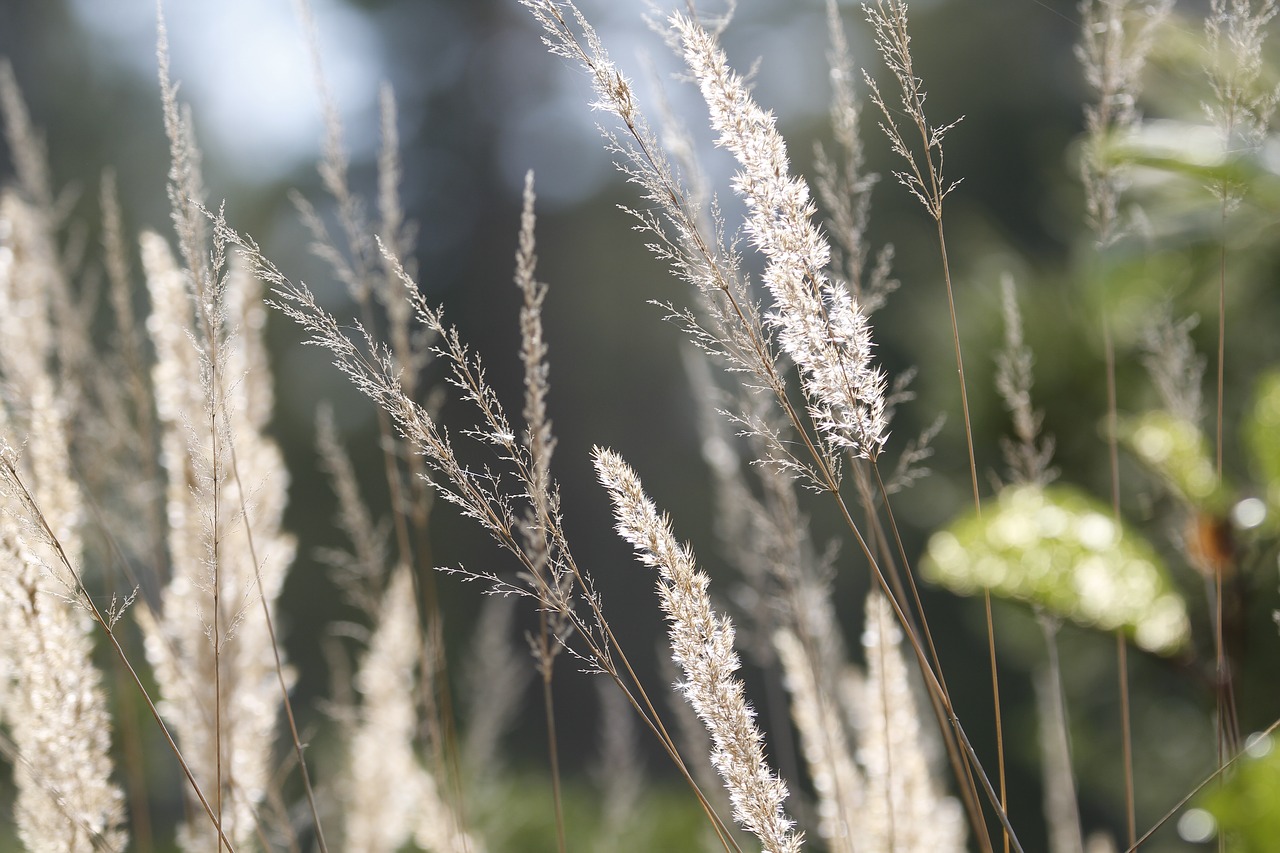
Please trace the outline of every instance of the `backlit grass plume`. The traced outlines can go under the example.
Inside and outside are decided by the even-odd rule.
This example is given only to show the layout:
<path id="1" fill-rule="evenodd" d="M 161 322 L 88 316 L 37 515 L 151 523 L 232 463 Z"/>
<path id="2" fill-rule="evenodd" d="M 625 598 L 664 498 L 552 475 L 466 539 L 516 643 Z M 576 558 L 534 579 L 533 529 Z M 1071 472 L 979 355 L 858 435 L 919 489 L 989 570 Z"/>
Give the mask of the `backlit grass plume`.
<path id="1" fill-rule="evenodd" d="M 53 277 L 60 275 L 47 216 L 7 191 L 0 198 L 0 377 L 8 397 L 0 410 L 0 454 L 0 610 L 0 719 L 10 731 L 15 785 L 14 824 L 27 850 L 74 853 L 125 848 L 123 793 L 112 780 L 111 721 L 101 676 L 93 661 L 93 623 L 78 572 L 83 556 L 84 498 L 72 472 L 68 414 L 72 405 L 53 365 L 56 327 L 52 319 Z M 8 436 L 21 436 L 22 456 L 8 444 Z"/>
<path id="2" fill-rule="evenodd" d="M 812 220 L 815 210 L 806 182 L 791 175 L 785 143 L 776 129 L 774 117 L 759 107 L 751 96 L 745 81 L 728 66 L 727 58 L 707 29 L 678 14 L 671 21 L 681 40 L 686 61 L 709 108 L 711 126 L 719 135 L 716 143 L 731 151 L 740 166 L 733 187 L 748 205 L 747 234 L 767 260 L 763 279 L 774 299 L 774 308 L 765 318 L 777 330 L 779 343 L 800 369 L 811 416 L 819 431 L 834 445 L 864 457 L 876 457 L 887 436 L 884 374 L 871 364 L 872 341 L 868 322 L 844 285 L 827 277 L 831 248 Z"/>
<path id="3" fill-rule="evenodd" d="M 707 727 L 713 742 L 712 759 L 730 794 L 736 822 L 758 837 L 768 853 L 793 853 L 801 848 L 802 837 L 793 832 L 793 822 L 782 808 L 787 795 L 786 785 L 774 774 L 764 756 L 764 737 L 755 723 L 755 713 L 745 701 L 743 684 L 735 674 L 740 664 L 734 645 L 734 630 L 728 618 L 713 611 L 707 591 L 710 579 L 697 569 L 691 549 L 676 542 L 668 519 L 655 508 L 634 471 L 615 453 L 597 447 L 593 457 L 598 478 L 609 493 L 619 535 L 634 547 L 642 563 L 659 571 L 658 589 L 663 612 L 667 614 L 672 655 L 685 677 L 679 688 Z"/>
<path id="4" fill-rule="evenodd" d="M 221 339 L 223 363 L 215 375 L 194 310 L 196 297 L 162 237 L 145 234 L 142 251 L 154 309 L 148 323 L 158 355 L 154 375 L 166 475 L 170 560 L 173 568 L 158 618 L 143 617 L 148 653 L 161 687 L 163 713 L 170 719 L 198 781 L 210 797 L 222 787 L 223 828 L 236 847 L 249 843 L 256 833 L 256 812 L 269 787 L 281 694 L 275 675 L 276 661 L 260 598 L 273 610 L 294 552 L 293 538 L 279 530 L 286 499 L 287 479 L 279 449 L 262 432 L 271 413 L 271 386 L 261 342 L 263 310 L 258 281 L 241 265 L 229 273 L 219 301 L 240 334 Z M 190 822 L 184 834 L 186 849 L 203 849 L 203 833 L 212 832 L 203 816 Z M 214 395 L 214 375 L 228 377 L 229 393 Z M 233 452 L 239 476 L 231 471 Z"/>

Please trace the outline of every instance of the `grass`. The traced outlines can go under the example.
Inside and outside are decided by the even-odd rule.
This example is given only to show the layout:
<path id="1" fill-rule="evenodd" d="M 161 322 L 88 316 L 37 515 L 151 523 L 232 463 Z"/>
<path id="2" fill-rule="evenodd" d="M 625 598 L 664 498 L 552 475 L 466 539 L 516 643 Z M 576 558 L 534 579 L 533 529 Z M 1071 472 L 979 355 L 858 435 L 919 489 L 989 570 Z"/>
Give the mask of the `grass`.
<path id="1" fill-rule="evenodd" d="M 1085 91 L 1072 261 L 1041 283 L 974 287 L 977 241 L 950 145 L 967 125 L 930 119 L 906 3 L 827 5 L 830 127 L 809 167 L 723 46 L 735 23 L 678 9 L 660 22 L 697 110 L 677 122 L 645 97 L 585 13 L 571 3 L 520 0 L 553 56 L 578 69 L 629 192 L 608 227 L 633 230 L 650 255 L 646 275 L 680 284 L 649 293 L 679 333 L 697 440 L 664 448 L 705 497 L 714 535 L 686 542 L 692 501 L 582 430 L 557 400 L 558 262 L 539 256 L 539 181 L 530 173 L 509 242 L 513 284 L 483 282 L 489 323 L 511 329 L 507 349 L 478 351 L 433 298 L 406 207 L 394 93 L 381 90 L 375 193 L 362 197 L 308 5 L 298 4 L 325 124 L 318 196 L 293 200 L 325 284 L 308 285 L 208 193 L 191 111 L 181 101 L 162 16 L 158 57 L 172 234 L 129 234 L 113 176 L 101 180 L 101 247 L 83 251 L 11 71 L 0 74 L 0 98 L 15 178 L 0 197 L 0 357 L 4 519 L 0 527 L 0 746 L 12 773 L 13 842 L 32 850 L 795 850 L 870 851 L 1177 849 L 1173 837 L 1226 850 L 1265 850 L 1275 765 L 1265 744 L 1280 718 L 1265 687 L 1273 681 L 1277 487 L 1276 374 L 1264 322 L 1277 182 L 1265 153 L 1276 96 L 1264 41 L 1274 4 L 1215 0 L 1203 25 L 1160 3 L 1081 0 L 1077 56 Z M 279 395 L 264 330 L 286 322 L 357 391 L 371 429 L 356 443 L 318 399 L 310 467 L 299 471 L 271 430 Z M 308 562 L 323 563 L 339 603 L 318 638 L 324 667 L 307 662 L 284 583 Z M 926 225 L 899 264 L 873 216 L 892 195 L 924 205 Z M 592 392 L 646 429 L 667 430 L 603 379 Z M 301 483 L 329 494 L 327 518 L 285 515 Z M 1196 97 L 1153 99 L 1159 122 L 1141 113 L 1148 81 L 1178 81 Z M 709 127 L 716 151 L 697 144 L 680 123 Z M 871 172 L 871 163 L 896 163 L 896 186 Z M 583 520 L 621 540 L 600 549 Z"/>

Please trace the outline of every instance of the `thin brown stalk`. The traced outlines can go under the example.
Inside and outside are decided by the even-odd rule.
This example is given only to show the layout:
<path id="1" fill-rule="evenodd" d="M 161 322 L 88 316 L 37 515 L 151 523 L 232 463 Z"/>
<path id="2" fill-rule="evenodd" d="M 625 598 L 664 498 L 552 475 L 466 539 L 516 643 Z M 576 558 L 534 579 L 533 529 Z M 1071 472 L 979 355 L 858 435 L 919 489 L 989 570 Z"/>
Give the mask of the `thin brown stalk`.
<path id="1" fill-rule="evenodd" d="M 1226 659 L 1226 647 L 1222 625 L 1222 570 L 1220 566 L 1213 566 L 1213 658 L 1213 664 L 1217 673 L 1215 681 L 1217 697 L 1217 760 L 1220 766 L 1224 759 L 1228 740 L 1228 716 L 1230 712 L 1226 697 L 1231 691 L 1231 678 Z M 1226 208 L 1229 200 L 1224 191 L 1221 198 L 1219 255 L 1217 262 L 1217 427 L 1213 441 L 1215 445 L 1215 468 L 1218 483 L 1222 484 L 1222 400 L 1226 390 L 1223 382 L 1226 358 Z"/>
<path id="2" fill-rule="evenodd" d="M 313 341 L 331 350 L 334 361 L 362 391 L 385 408 L 398 427 L 438 474 L 441 492 L 490 533 L 501 549 L 518 559 L 527 589 L 488 575 L 480 576 L 502 592 L 534 596 L 541 606 L 562 616 L 586 648 L 586 658 L 596 664 L 624 690 L 695 793 L 728 849 L 737 850 L 722 822 L 698 788 L 603 615 L 598 597 L 569 553 L 558 523 L 550 532 L 561 563 L 556 570 L 570 575 L 592 617 L 579 614 L 521 541 L 513 523 L 506 497 L 487 491 L 478 480 L 459 465 L 448 440 L 422 406 L 405 396 L 389 355 L 382 348 L 367 352 L 317 302 L 306 286 L 292 283 L 262 254 L 254 242 L 235 233 L 219 220 L 216 226 L 226 239 L 238 246 L 262 279 L 275 286 L 276 306 L 304 327 Z M 532 483 L 532 474 L 490 388 L 485 383 L 476 363 L 454 332 L 444 326 L 440 315 L 421 302 L 421 293 L 396 262 L 394 268 L 425 327 L 442 339 L 436 354 L 448 359 L 454 367 L 453 380 L 468 399 L 479 405 L 483 425 L 493 437 L 500 437 L 523 481 Z M 623 674 L 612 661 L 616 653 L 644 705 L 628 689 Z M 366 329 L 356 329 L 364 344 L 374 345 Z"/>
<path id="3" fill-rule="evenodd" d="M 1226 238 L 1227 200 L 1225 194 L 1221 202 L 1220 217 L 1220 230 L 1223 236 L 1220 242 L 1219 264 L 1217 365 L 1216 424 L 1216 472 L 1220 483 L 1223 472 L 1224 419 L 1224 400 L 1225 386 L 1224 379 L 1225 361 L 1227 253 Z"/>
<path id="4" fill-rule="evenodd" d="M 222 646 L 221 622 L 221 562 L 219 558 L 220 537 L 216 528 L 217 520 L 220 516 L 220 461 L 221 457 L 216 413 L 220 407 L 216 396 L 221 385 L 218 369 L 218 355 L 215 347 L 211 352 L 211 362 L 212 388 L 215 395 L 214 405 L 210 408 L 210 429 L 212 437 L 211 480 L 212 517 L 215 521 L 211 537 L 212 589 L 212 624 L 211 637 L 213 648 L 215 787 L 215 799 L 218 826 L 221 827 L 223 817 L 222 716 L 221 650 Z M 214 334 L 207 321 L 204 325 L 209 342 L 214 341 Z M 196 300 L 202 311 L 205 303 L 202 296 Z"/>
<path id="5" fill-rule="evenodd" d="M 967 735 L 952 711 L 951 719 L 971 764 L 978 772 L 978 777 L 988 798 L 996 807 L 996 813 L 1005 834 L 1006 843 L 1011 845 L 1017 853 L 1025 853 L 1016 835 L 1005 809 L 998 805 L 997 793 L 992 786 L 989 778 L 983 770 L 977 755 Z"/>
<path id="6" fill-rule="evenodd" d="M 971 480 L 972 495 L 976 514 L 981 517 L 981 499 L 979 490 L 974 447 L 961 345 L 951 276 L 942 219 L 940 213 L 936 219 L 937 235 L 949 312 L 961 399 Z"/>
<path id="7" fill-rule="evenodd" d="M 960 390 L 975 514 L 981 518 L 981 499 L 978 484 L 973 440 L 958 324 L 941 213 L 941 195 L 937 197 L 936 216 L 937 235 L 946 289 Z M 996 738 L 1001 810 L 1007 810 L 1007 780 L 1004 750 L 1003 721 L 990 589 L 984 587 L 983 596 L 993 707 L 993 720 Z M 1009 852 L 1010 838 L 1006 832 L 1003 842 L 1005 853 Z M 930 159 L 930 175 L 934 175 Z M 931 157 L 926 147 L 926 158 Z M 934 177 L 934 187 L 939 185 Z"/>
<path id="8" fill-rule="evenodd" d="M 866 4 L 864 10 L 875 34 L 875 45 L 895 80 L 901 96 L 900 109 L 889 107 L 872 77 L 864 72 L 872 103 L 878 107 L 883 117 L 881 125 L 894 151 L 906 164 L 908 170 L 897 173 L 897 178 L 923 205 L 935 224 L 949 311 L 960 391 L 975 513 L 981 517 L 981 504 L 959 329 L 943 223 L 943 200 L 958 185 L 944 178 L 943 136 L 956 124 L 937 126 L 929 124 L 923 108 L 925 97 L 922 80 L 915 71 L 911 54 L 906 4 L 900 0 L 876 0 L 875 5 Z M 984 590 L 984 603 L 1000 784 L 1000 812 L 1007 812 L 1007 783 L 1004 755 L 1003 726 L 992 614 L 989 590 Z M 901 114 L 918 140 L 914 148 L 908 143 L 899 123 Z M 1009 850 L 1010 839 L 1005 835 L 1005 852 Z"/>
<path id="9" fill-rule="evenodd" d="M 880 520 L 875 503 L 875 497 L 872 492 L 870 480 L 866 474 L 866 468 L 877 469 L 876 460 L 868 460 L 867 465 L 859 465 L 855 472 L 856 493 L 862 506 L 869 543 L 879 552 L 881 564 L 885 569 L 894 594 L 899 601 L 908 602 L 907 593 L 901 577 L 908 566 L 905 562 L 898 560 L 890 550 L 888 534 Z M 912 634 L 919 633 L 916 616 L 920 608 L 913 611 L 907 607 L 906 612 L 910 620 L 904 629 Z M 933 654 L 933 666 L 938 667 L 939 663 L 935 654 Z M 881 491 L 881 498 L 886 497 Z"/>
<path id="10" fill-rule="evenodd" d="M 1118 521 L 1120 517 L 1120 493 L 1118 439 L 1118 416 L 1116 386 L 1116 371 L 1114 349 L 1108 320 L 1104 314 L 1103 320 L 1104 352 L 1107 388 L 1107 436 L 1110 472 L 1111 499 L 1114 519 Z"/>
<path id="11" fill-rule="evenodd" d="M 961 398 L 974 507 L 977 517 L 981 518 L 981 499 L 978 484 L 974 447 L 958 323 L 941 212 L 942 192 L 939 179 L 933 171 L 930 149 L 926 147 L 926 156 L 932 181 L 936 192 L 935 221 L 946 290 Z M 984 587 L 983 598 L 993 709 L 993 720 L 996 737 L 1001 812 L 1007 812 L 1007 780 L 1004 750 L 1003 721 L 990 589 Z M 1003 842 L 1005 853 L 1009 853 L 1010 837 L 1006 831 Z M 921 127 L 922 137 L 928 142 L 927 129 Z"/>
<path id="12" fill-rule="evenodd" d="M 1224 634 L 1223 575 L 1226 567 L 1213 566 L 1214 577 L 1208 585 L 1212 595 L 1215 665 L 1214 688 L 1216 707 L 1215 735 L 1217 757 L 1220 766 L 1228 754 L 1232 754 L 1237 750 L 1238 732 L 1234 695 L 1233 675 L 1230 663 L 1226 656 Z"/>
<path id="13" fill-rule="evenodd" d="M 241 480 L 234 442 L 229 442 L 229 450 L 231 469 L 240 499 L 240 509 L 245 518 L 244 528 L 250 557 L 254 566 L 255 580 L 273 655 L 275 672 L 280 690 L 291 739 L 316 833 L 316 842 L 321 853 L 328 853 L 314 790 L 303 752 L 303 748 L 291 702 L 273 619 L 263 583 L 249 517 L 246 491 Z"/>
<path id="14" fill-rule="evenodd" d="M 983 818 L 973 769 L 961 753 L 950 726 L 946 724 L 946 709 L 940 698 L 930 693 L 931 704 L 937 717 L 953 772 L 960 783 L 967 814 L 976 836 L 987 853 L 992 853 L 992 844 L 986 822 Z M 911 591 L 913 605 L 920 615 L 923 632 L 942 691 L 949 693 L 936 647 L 910 565 L 885 485 L 877 465 L 873 462 L 872 467 L 900 560 Z"/>
<path id="15" fill-rule="evenodd" d="M 552 671 L 549 666 L 543 668 L 542 690 L 550 767 L 552 779 L 552 789 L 557 841 L 557 849 L 562 853 L 566 852 L 565 830 L 557 733 L 556 729 L 552 685 Z M 547 633 L 546 614 L 542 612 L 540 616 L 541 626 L 541 641 L 545 647 L 551 641 Z"/>
<path id="16" fill-rule="evenodd" d="M 1122 631 L 1116 631 L 1118 681 L 1120 690 L 1122 741 L 1122 749 L 1124 773 L 1127 837 L 1131 846 L 1135 843 L 1136 831 L 1135 783 L 1134 777 L 1129 678 L 1127 659 L 1127 640 Z"/>
<path id="17" fill-rule="evenodd" d="M 937 233 L 947 295 L 960 390 L 975 513 L 981 518 L 981 499 L 978 486 L 973 440 L 959 331 L 941 213 L 941 197 L 938 198 Z M 1002 708 L 995 643 L 990 588 L 984 588 L 983 596 L 993 707 L 993 719 L 996 737 L 1001 809 L 1007 811 L 1007 781 L 1004 748 Z M 1010 839 L 1006 833 L 1004 840 L 1005 853 L 1009 851 Z"/>
<path id="18" fill-rule="evenodd" d="M 1142 835 L 1123 852 L 1132 853 L 1144 844 L 1185 806 L 1210 784 L 1217 780 L 1237 761 L 1247 754 L 1243 750 L 1231 756 L 1223 765 L 1217 768 L 1186 794 Z M 1274 733 L 1280 726 L 1279 717 L 1257 736 L 1264 739 Z"/>
<path id="19" fill-rule="evenodd" d="M 1127 641 L 1122 630 L 1116 630 L 1116 651 L 1121 713 L 1122 750 L 1125 793 L 1127 836 L 1130 846 L 1136 842 L 1136 816 L 1130 697 L 1127 657 Z M 1103 321 L 1104 349 L 1107 387 L 1107 434 L 1113 518 L 1118 525 L 1120 519 L 1120 490 L 1118 444 L 1118 425 L 1115 358 L 1109 323 L 1104 314 Z"/>
<path id="20" fill-rule="evenodd" d="M 1227 746 L 1233 739 L 1230 734 L 1237 728 L 1235 720 L 1233 677 L 1226 657 L 1223 618 L 1223 566 L 1211 563 L 1214 570 L 1214 635 L 1217 705 L 1217 755 L 1220 766 L 1224 759 Z M 1220 226 L 1218 306 L 1218 333 L 1216 375 L 1217 380 L 1216 399 L 1216 433 L 1215 437 L 1216 463 L 1215 472 L 1220 485 L 1223 476 L 1224 412 L 1224 372 L 1225 360 L 1227 248 L 1226 241 L 1226 224 L 1228 209 L 1228 199 L 1225 191 L 1222 196 L 1220 210 Z"/>

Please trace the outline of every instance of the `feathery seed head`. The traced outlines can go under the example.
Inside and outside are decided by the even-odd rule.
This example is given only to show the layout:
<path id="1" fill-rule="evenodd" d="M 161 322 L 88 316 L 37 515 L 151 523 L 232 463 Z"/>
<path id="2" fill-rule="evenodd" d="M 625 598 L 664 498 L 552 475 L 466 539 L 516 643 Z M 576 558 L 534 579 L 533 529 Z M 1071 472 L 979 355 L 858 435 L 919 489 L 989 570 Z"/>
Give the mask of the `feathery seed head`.
<path id="1" fill-rule="evenodd" d="M 763 735 L 754 723 L 754 713 L 745 700 L 742 682 L 733 675 L 741 665 L 734 649 L 734 631 L 728 619 L 713 611 L 707 589 L 711 580 L 697 569 L 691 549 L 676 542 L 667 517 L 660 513 L 644 491 L 638 476 L 616 453 L 597 447 L 592 455 L 598 478 L 611 497 L 618 533 L 634 547 L 641 562 L 660 571 L 658 589 L 668 621 L 673 660 L 681 667 L 685 679 L 679 688 L 707 727 L 713 742 L 712 760 L 729 791 L 736 821 L 759 838 L 768 853 L 798 853 L 803 838 L 792 832 L 793 823 L 782 808 L 788 789 L 773 772 L 764 755 Z"/>
<path id="2" fill-rule="evenodd" d="M 779 343 L 799 367 L 813 422 L 830 445 L 864 457 L 876 457 L 887 437 L 883 372 L 871 365 L 872 343 L 868 321 L 844 285 L 827 277 L 830 245 L 812 221 L 815 209 L 806 183 L 791 174 L 785 143 L 776 129 L 774 116 L 760 108 L 750 95 L 745 80 L 728 66 L 726 57 L 713 36 L 694 21 L 677 14 L 671 20 L 682 41 L 685 59 L 709 108 L 712 128 L 719 133 L 717 143 L 731 152 L 741 167 L 732 184 L 748 207 L 747 234 L 767 260 L 763 281 L 774 298 L 774 309 L 765 319 L 777 331 Z"/>

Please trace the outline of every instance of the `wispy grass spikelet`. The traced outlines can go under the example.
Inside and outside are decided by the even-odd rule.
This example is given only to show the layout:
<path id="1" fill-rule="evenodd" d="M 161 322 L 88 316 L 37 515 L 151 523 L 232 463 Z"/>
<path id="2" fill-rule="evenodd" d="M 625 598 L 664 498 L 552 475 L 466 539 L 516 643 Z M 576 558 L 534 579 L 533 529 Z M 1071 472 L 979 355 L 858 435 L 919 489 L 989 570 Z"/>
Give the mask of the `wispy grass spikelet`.
<path id="1" fill-rule="evenodd" d="M 917 75 L 910 47 L 907 4 L 902 0 L 876 0 L 864 3 L 866 19 L 873 29 L 875 46 L 895 81 L 900 96 L 892 107 L 887 103 L 876 81 L 864 70 L 864 79 L 868 85 L 870 99 L 882 113 L 881 127 L 895 152 L 906 163 L 906 169 L 895 173 L 895 177 L 922 203 L 933 219 L 941 221 L 944 200 L 960 183 L 945 178 L 943 140 L 946 134 L 959 123 L 959 119 L 946 125 L 931 125 L 925 113 L 926 94 L 921 77 Z M 899 122 L 904 115 L 909 129 L 905 135 Z M 919 136 L 918 149 L 911 144 L 908 135 Z"/>
<path id="2" fill-rule="evenodd" d="M 1001 281 L 1005 336 L 1004 348 L 996 355 L 996 387 L 1013 421 L 1014 439 L 1002 438 L 1001 447 L 1013 482 L 1046 485 L 1056 479 L 1056 472 L 1051 466 L 1054 448 L 1053 438 L 1041 434 L 1043 415 L 1033 407 L 1031 392 L 1033 381 L 1032 368 L 1034 361 L 1032 351 L 1024 340 L 1022 318 L 1018 307 L 1014 283 L 1011 276 L 1006 275 Z"/>
<path id="3" fill-rule="evenodd" d="M 830 43 L 828 57 L 831 73 L 832 92 L 829 114 L 836 149 L 830 153 L 821 142 L 815 146 L 815 192 L 829 220 L 829 232 L 844 276 L 862 310 L 869 316 L 880 307 L 899 283 L 890 276 L 894 252 L 892 245 L 886 244 L 875 253 L 873 264 L 868 232 L 872 190 L 879 181 L 879 175 L 866 170 L 864 147 L 859 130 L 862 106 L 854 90 L 856 74 L 837 0 L 827 0 L 827 24 Z"/>
<path id="4" fill-rule="evenodd" d="M 1128 176 L 1114 149 L 1116 143 L 1134 130 L 1140 118 L 1137 105 L 1142 86 L 1141 76 L 1158 29 L 1172 10 L 1173 0 L 1139 4 L 1126 0 L 1081 0 L 1079 6 L 1082 38 L 1075 51 L 1095 100 L 1084 108 L 1087 139 L 1081 162 L 1081 175 L 1085 187 L 1087 219 L 1102 246 L 1112 243 L 1123 233 L 1124 225 L 1120 218 L 1119 201 L 1128 183 Z"/>

